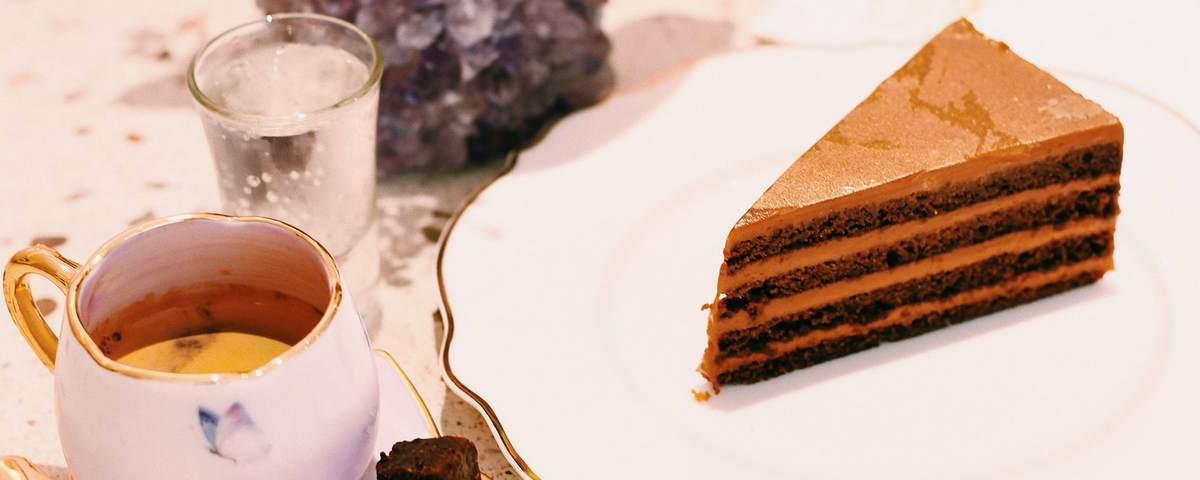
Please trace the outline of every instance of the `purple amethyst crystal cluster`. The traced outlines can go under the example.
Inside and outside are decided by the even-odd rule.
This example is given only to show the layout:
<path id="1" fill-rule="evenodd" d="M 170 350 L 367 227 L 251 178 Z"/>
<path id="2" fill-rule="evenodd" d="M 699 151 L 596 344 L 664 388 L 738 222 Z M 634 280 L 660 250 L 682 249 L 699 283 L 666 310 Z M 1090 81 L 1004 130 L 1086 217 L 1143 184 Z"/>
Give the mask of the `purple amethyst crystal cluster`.
<path id="1" fill-rule="evenodd" d="M 530 141 L 546 123 L 561 115 L 596 102 L 613 86 L 613 73 L 607 62 L 610 43 L 599 27 L 599 12 L 604 0 L 256 0 L 266 13 L 295 12 L 316 12 L 352 21 L 375 38 L 387 64 L 382 81 L 378 131 L 379 172 L 385 176 L 410 168 L 442 169 L 501 155 Z"/>

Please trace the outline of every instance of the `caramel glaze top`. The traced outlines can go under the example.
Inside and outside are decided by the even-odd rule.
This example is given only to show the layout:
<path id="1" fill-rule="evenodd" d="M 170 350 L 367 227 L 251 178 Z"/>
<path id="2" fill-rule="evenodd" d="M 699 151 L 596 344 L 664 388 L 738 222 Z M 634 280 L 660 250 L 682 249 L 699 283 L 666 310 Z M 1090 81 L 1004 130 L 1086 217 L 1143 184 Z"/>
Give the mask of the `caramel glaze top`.
<path id="1" fill-rule="evenodd" d="M 1013 159 L 1064 153 L 1081 144 L 1123 142 L 1123 129 L 1118 119 L 1010 50 L 1006 44 L 985 38 L 964 18 L 946 27 L 786 170 L 737 223 L 726 245 L 768 234 L 782 223 L 801 222 L 807 217 L 877 199 L 891 198 L 916 189 L 932 189 L 950 180 L 986 173 Z"/>

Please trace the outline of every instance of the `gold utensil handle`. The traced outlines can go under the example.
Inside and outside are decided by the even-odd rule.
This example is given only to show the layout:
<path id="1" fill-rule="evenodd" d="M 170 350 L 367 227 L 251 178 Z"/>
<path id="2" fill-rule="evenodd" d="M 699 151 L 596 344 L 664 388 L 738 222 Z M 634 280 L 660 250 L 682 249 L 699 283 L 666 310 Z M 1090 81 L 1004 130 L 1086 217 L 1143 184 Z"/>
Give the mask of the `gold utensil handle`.
<path id="1" fill-rule="evenodd" d="M 43 472 L 26 459 L 18 456 L 6 456 L 0 459 L 0 480 L 50 480 L 50 477 Z"/>
<path id="2" fill-rule="evenodd" d="M 28 283 L 28 275 L 34 274 L 46 277 L 66 295 L 71 280 L 79 267 L 77 263 L 65 258 L 54 249 L 40 244 L 18 251 L 6 265 L 3 276 L 5 301 L 13 320 L 31 347 L 45 365 L 53 372 L 58 341 L 58 337 L 50 328 L 32 297 L 32 291 Z"/>

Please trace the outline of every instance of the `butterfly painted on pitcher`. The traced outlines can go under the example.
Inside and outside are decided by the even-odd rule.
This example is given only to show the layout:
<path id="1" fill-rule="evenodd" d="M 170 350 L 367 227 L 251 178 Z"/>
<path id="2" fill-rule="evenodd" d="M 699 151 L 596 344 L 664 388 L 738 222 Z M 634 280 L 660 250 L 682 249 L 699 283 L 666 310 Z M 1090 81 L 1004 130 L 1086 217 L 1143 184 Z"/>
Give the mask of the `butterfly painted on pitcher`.
<path id="1" fill-rule="evenodd" d="M 243 406 L 238 402 L 234 402 L 221 416 L 203 407 L 199 407 L 199 422 L 211 453 L 238 463 L 252 463 L 263 459 L 270 453 L 270 445 L 264 433 L 256 426 Z"/>

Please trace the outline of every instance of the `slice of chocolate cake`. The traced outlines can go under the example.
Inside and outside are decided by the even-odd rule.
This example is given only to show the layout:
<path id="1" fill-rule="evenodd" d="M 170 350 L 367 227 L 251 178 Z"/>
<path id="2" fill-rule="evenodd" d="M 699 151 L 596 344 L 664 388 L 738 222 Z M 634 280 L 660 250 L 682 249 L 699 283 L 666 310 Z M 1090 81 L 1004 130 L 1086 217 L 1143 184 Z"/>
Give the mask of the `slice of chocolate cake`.
<path id="1" fill-rule="evenodd" d="M 986 38 L 964 19 L 943 30 L 805 153 L 755 203 L 730 231 L 718 280 L 718 296 L 710 306 L 707 347 L 699 370 L 719 392 L 721 385 L 750 383 L 1017 305 L 1097 281 L 1111 269 L 1124 130 L 1117 118 L 1018 56 L 1004 44 Z"/>
<path id="2" fill-rule="evenodd" d="M 478 455 L 475 445 L 468 439 L 456 436 L 444 436 L 432 438 L 423 438 L 395 443 L 389 453 L 381 453 L 379 461 L 376 465 L 377 480 L 481 480 L 481 476 L 478 464 Z"/>

